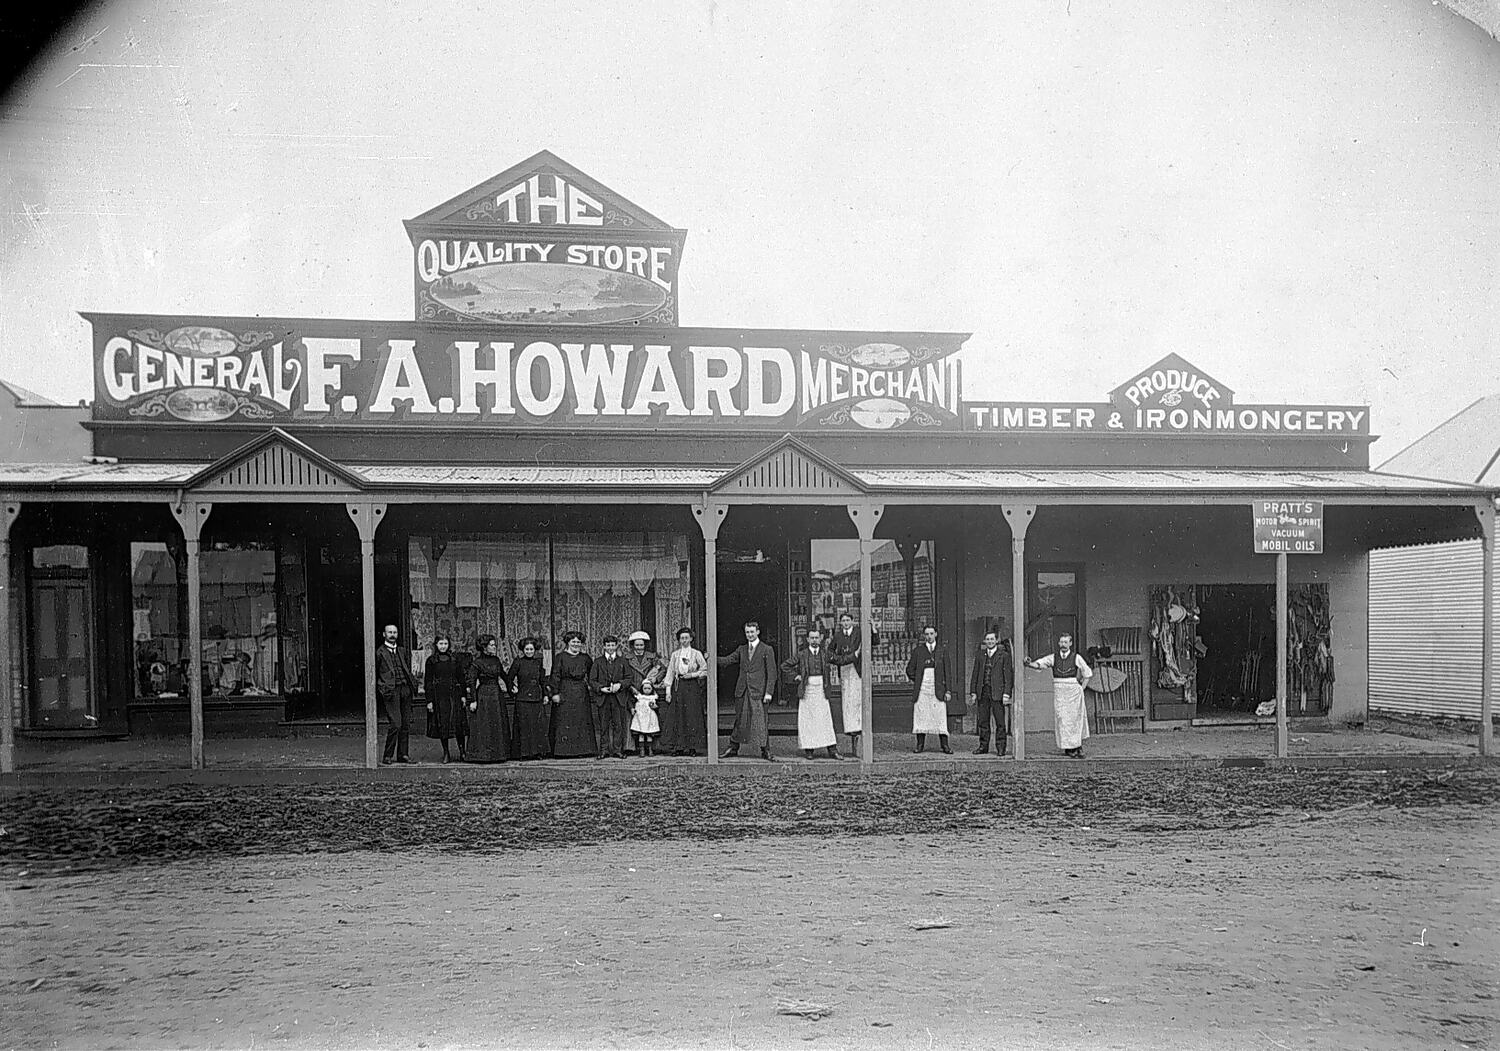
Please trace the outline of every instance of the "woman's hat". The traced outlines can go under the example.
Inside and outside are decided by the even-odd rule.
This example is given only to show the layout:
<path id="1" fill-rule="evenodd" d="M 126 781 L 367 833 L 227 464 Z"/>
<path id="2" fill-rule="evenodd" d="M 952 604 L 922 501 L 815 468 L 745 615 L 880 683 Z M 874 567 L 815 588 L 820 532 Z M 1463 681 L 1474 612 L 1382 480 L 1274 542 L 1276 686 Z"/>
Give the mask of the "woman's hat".
<path id="1" fill-rule="evenodd" d="M 643 641 L 649 643 L 652 637 L 646 632 L 642 630 L 638 630 L 628 637 L 627 642 L 632 644 L 637 641 Z"/>

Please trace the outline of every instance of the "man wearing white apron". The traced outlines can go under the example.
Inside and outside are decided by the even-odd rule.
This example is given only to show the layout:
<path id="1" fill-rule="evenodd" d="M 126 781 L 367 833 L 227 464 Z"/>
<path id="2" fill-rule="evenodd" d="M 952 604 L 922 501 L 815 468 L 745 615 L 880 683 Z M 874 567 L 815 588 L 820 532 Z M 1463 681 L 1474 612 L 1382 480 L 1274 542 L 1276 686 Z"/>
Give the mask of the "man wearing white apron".
<path id="1" fill-rule="evenodd" d="M 930 733 L 938 734 L 942 753 L 953 754 L 949 742 L 947 723 L 947 703 L 951 698 L 951 674 L 949 658 L 945 649 L 937 644 L 937 630 L 930 625 L 923 629 L 924 641 L 913 649 L 906 668 L 907 677 L 913 684 L 913 730 L 916 740 L 915 752 L 924 752 L 926 735 Z"/>
<path id="2" fill-rule="evenodd" d="M 853 615 L 846 611 L 839 618 L 840 626 L 833 634 L 828 646 L 831 663 L 839 669 L 841 704 L 844 732 L 850 736 L 851 755 L 858 758 L 860 734 L 862 730 L 863 696 L 861 651 L 862 639 Z M 877 643 L 879 638 L 872 630 L 872 636 Z"/>
<path id="3" fill-rule="evenodd" d="M 806 759 L 813 760 L 815 749 L 826 749 L 827 758 L 841 760 L 836 748 L 836 740 L 829 703 L 823 686 L 831 676 L 829 652 L 822 645 L 821 630 L 815 626 L 808 630 L 805 647 L 782 664 L 782 669 L 796 685 L 798 693 L 798 740 Z"/>
<path id="4" fill-rule="evenodd" d="M 1083 758 L 1082 742 L 1089 737 L 1084 695 L 1084 688 L 1093 673 L 1082 657 L 1074 651 L 1072 634 L 1059 635 L 1056 651 L 1038 660 L 1026 662 L 1030 667 L 1051 669 L 1053 680 L 1055 731 L 1057 743 L 1065 756 Z"/>

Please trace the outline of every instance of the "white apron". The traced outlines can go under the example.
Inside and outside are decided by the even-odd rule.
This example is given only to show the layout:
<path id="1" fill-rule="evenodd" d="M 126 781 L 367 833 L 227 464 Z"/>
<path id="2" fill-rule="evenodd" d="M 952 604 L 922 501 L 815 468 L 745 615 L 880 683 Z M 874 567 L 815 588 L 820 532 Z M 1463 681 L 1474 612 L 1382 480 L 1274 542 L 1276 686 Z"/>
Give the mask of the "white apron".
<path id="1" fill-rule="evenodd" d="M 934 669 L 930 668 L 923 669 L 923 676 L 919 693 L 914 705 L 913 716 L 913 734 L 948 734 L 946 703 L 936 697 L 934 682 Z"/>
<path id="2" fill-rule="evenodd" d="M 657 710 L 651 707 L 656 696 L 647 696 L 637 695 L 630 729 L 632 733 L 649 734 L 656 734 L 660 732 L 660 727 Z"/>
<path id="3" fill-rule="evenodd" d="M 840 673 L 842 715 L 844 732 L 849 734 L 862 732 L 862 679 L 852 664 L 841 667 Z"/>
<path id="4" fill-rule="evenodd" d="M 1080 748 L 1083 741 L 1089 737 L 1085 704 L 1084 688 L 1073 678 L 1054 678 L 1053 683 L 1055 729 L 1057 744 L 1060 749 Z"/>
<path id="5" fill-rule="evenodd" d="M 816 749 L 836 745 L 836 740 L 829 703 L 826 697 L 821 676 L 811 676 L 806 683 L 805 692 L 798 705 L 798 735 L 799 747 L 803 749 Z"/>

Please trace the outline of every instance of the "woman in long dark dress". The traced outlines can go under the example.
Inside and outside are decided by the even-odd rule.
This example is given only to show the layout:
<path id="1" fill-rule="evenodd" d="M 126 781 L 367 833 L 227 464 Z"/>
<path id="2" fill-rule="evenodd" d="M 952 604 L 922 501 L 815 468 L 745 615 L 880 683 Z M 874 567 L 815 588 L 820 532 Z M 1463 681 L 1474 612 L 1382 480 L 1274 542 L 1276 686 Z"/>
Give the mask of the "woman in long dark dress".
<path id="1" fill-rule="evenodd" d="M 431 715 L 427 736 L 441 741 L 444 764 L 451 761 L 449 738 L 456 740 L 460 762 L 465 758 L 465 743 L 467 724 L 465 705 L 466 685 L 463 664 L 452 651 L 451 639 L 446 635 L 438 635 L 434 641 L 434 652 L 425 663 L 424 686 L 427 710 Z"/>
<path id="2" fill-rule="evenodd" d="M 596 745 L 587 679 L 593 661 L 582 649 L 585 639 L 581 632 L 569 631 L 563 637 L 566 649 L 553 660 L 553 710 L 551 724 L 552 754 L 559 759 L 595 755 Z"/>
<path id="3" fill-rule="evenodd" d="M 525 638 L 519 644 L 520 653 L 508 672 L 515 705 L 513 754 L 520 759 L 533 759 L 545 757 L 550 751 L 549 712 L 552 688 L 547 678 L 544 662 L 538 654 L 537 639 Z"/>
<path id="4" fill-rule="evenodd" d="M 510 758 L 511 727 L 508 711 L 509 692 L 504 664 L 498 655 L 498 645 L 495 636 L 486 634 L 478 639 L 479 653 L 469 665 L 471 693 L 468 747 L 466 757 L 469 762 L 501 762 Z"/>
<path id="5" fill-rule="evenodd" d="M 668 657 L 666 687 L 668 701 L 664 718 L 663 750 L 668 749 L 676 756 L 696 756 L 707 750 L 706 707 L 706 687 L 709 668 L 705 655 L 693 647 L 694 635 L 690 628 L 683 627 L 677 633 L 678 649 Z"/>

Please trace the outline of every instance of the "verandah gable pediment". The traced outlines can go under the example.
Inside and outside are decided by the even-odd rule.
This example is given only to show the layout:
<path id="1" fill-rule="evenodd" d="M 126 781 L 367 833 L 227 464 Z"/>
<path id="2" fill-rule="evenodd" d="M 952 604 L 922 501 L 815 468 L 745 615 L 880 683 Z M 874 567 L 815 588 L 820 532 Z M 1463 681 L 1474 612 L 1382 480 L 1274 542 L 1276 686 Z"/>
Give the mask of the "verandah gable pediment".
<path id="1" fill-rule="evenodd" d="M 788 434 L 756 456 L 723 475 L 710 490 L 721 495 L 811 495 L 844 497 L 863 495 L 866 489 L 856 477 Z"/>
<path id="2" fill-rule="evenodd" d="M 358 475 L 318 452 L 279 428 L 272 429 L 203 469 L 184 484 L 184 490 L 209 494 L 222 492 L 305 494 L 354 493 L 363 489 L 363 481 Z"/>

